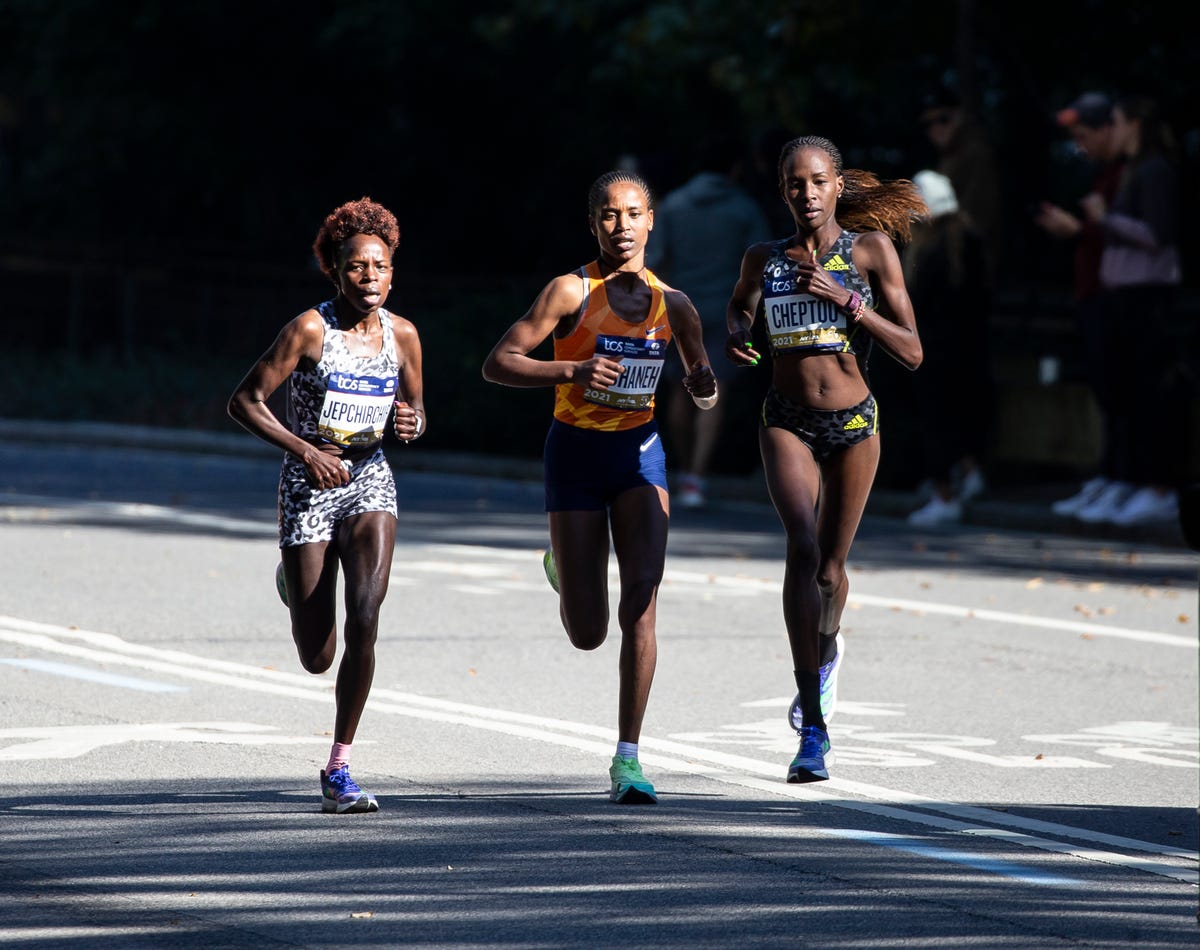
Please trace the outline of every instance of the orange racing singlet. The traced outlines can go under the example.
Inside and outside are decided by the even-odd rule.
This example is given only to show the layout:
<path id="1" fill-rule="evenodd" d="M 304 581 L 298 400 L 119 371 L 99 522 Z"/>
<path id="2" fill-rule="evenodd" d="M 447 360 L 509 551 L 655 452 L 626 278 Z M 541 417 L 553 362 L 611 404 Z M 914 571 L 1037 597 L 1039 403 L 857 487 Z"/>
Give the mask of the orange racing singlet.
<path id="1" fill-rule="evenodd" d="M 621 359 L 623 371 L 619 379 L 607 390 L 587 388 L 571 383 L 557 385 L 554 418 L 566 424 L 599 431 L 621 431 L 642 425 L 654 419 L 654 392 L 660 377 L 671 336 L 662 286 L 650 270 L 644 273 L 652 295 L 648 317 L 642 323 L 632 323 L 612 312 L 607 299 L 607 285 L 601 275 L 598 262 L 594 261 L 578 270 L 584 285 L 582 316 L 576 328 L 568 337 L 554 339 L 555 360 L 585 360 L 597 356 Z"/>

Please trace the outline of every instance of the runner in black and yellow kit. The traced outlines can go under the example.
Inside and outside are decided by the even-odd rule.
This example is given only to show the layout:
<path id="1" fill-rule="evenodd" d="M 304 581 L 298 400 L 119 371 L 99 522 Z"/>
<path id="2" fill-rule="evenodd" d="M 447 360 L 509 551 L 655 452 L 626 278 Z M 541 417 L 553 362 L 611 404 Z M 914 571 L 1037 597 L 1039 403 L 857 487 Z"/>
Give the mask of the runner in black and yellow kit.
<path id="1" fill-rule="evenodd" d="M 908 181 L 884 182 L 858 169 L 844 169 L 840 152 L 829 140 L 811 135 L 785 144 L 779 160 L 780 192 L 797 225 L 794 236 L 753 245 L 746 251 L 727 311 L 729 359 L 742 366 L 756 365 L 759 354 L 752 349 L 750 330 L 760 305 L 773 357 L 773 381 L 762 408 L 759 442 L 768 489 L 788 537 L 782 602 L 798 691 L 788 718 L 802 740 L 788 773 L 788 782 L 827 780 L 828 729 L 843 649 L 840 622 L 848 591 L 846 560 L 866 503 L 879 459 L 878 416 L 867 373 L 868 354 L 875 342 L 909 370 L 918 368 L 923 355 L 894 240 L 908 240 L 911 221 L 926 210 L 915 185 Z"/>
<path id="2" fill-rule="evenodd" d="M 619 625 L 622 633 L 617 748 L 610 767 L 611 799 L 622 804 L 655 803 L 656 792 L 640 771 L 637 746 L 656 662 L 655 616 L 657 593 L 664 569 L 669 510 L 665 457 L 654 416 L 654 396 L 668 346 L 673 339 L 687 369 L 684 386 L 702 408 L 716 404 L 716 384 L 704 347 L 700 318 L 686 295 L 663 284 L 644 266 L 644 249 L 654 221 L 650 189 L 638 175 L 618 170 L 599 177 L 589 192 L 589 226 L 599 245 L 600 258 L 547 284 L 529 311 L 508 329 L 484 362 L 483 376 L 490 381 L 516 387 L 556 386 L 554 416 L 545 443 L 545 492 L 552 548 L 545 560 L 547 575 L 560 594 L 560 616 L 572 644 L 583 651 L 598 648 L 607 636 L 609 613 L 607 571 L 610 536 L 620 570 Z M 542 360 L 527 355 L 553 333 L 554 360 Z"/>

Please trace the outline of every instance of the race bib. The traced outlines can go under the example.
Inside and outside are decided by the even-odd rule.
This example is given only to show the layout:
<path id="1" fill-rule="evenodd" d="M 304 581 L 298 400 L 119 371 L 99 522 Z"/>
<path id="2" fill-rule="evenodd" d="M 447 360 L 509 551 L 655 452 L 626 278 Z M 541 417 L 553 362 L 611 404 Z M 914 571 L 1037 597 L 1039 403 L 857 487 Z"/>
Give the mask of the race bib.
<path id="1" fill-rule="evenodd" d="M 595 356 L 622 360 L 622 375 L 606 390 L 585 388 L 584 397 L 587 401 L 611 408 L 628 410 L 643 409 L 650 405 L 664 365 L 667 343 L 661 340 L 633 338 L 605 335 L 598 335 Z"/>
<path id="2" fill-rule="evenodd" d="M 776 351 L 806 348 L 842 348 L 847 338 L 847 318 L 843 311 L 831 302 L 804 294 L 795 294 L 768 298 L 764 303 L 766 326 L 771 344 Z"/>
<path id="3" fill-rule="evenodd" d="M 382 441 L 390 410 L 397 391 L 399 378 L 360 376 L 344 373 L 332 373 L 329 378 L 318 422 L 317 434 L 328 441 L 344 447 L 367 445 Z"/>

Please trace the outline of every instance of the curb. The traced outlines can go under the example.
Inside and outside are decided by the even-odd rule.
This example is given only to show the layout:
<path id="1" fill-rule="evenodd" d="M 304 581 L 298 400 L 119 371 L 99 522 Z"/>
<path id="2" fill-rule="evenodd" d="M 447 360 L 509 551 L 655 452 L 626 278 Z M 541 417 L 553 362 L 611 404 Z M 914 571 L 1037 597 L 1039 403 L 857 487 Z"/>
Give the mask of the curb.
<path id="1" fill-rule="evenodd" d="M 0 438 L 10 442 L 59 443 L 279 458 L 279 450 L 247 433 L 229 433 L 96 422 L 0 419 Z M 962 524 L 1006 530 L 1037 532 L 1084 539 L 1188 548 L 1181 525 L 1177 521 L 1127 528 L 1106 524 L 1091 525 L 1055 515 L 1045 497 L 1050 490 L 1045 486 L 1030 486 L 1008 492 L 995 492 L 965 503 Z M 396 470 L 431 472 L 540 483 L 542 478 L 541 461 L 437 450 L 425 450 L 389 445 L 384 452 Z M 771 508 L 761 470 L 745 476 L 714 476 L 709 479 L 709 493 L 718 505 L 724 502 L 752 503 Z M 902 520 L 920 504 L 914 492 L 875 488 L 871 494 L 865 515 Z M 942 528 L 916 529 L 933 535 L 954 529 L 954 524 Z"/>

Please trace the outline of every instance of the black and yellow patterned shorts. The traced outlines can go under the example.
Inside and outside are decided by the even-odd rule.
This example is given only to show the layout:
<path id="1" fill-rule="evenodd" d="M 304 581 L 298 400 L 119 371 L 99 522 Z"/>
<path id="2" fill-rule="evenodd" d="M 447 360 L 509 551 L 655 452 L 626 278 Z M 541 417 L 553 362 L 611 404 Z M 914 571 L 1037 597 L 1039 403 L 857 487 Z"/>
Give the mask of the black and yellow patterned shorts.
<path id="1" fill-rule="evenodd" d="M 860 403 L 850 408 L 835 410 L 817 410 L 798 404 L 782 396 L 772 388 L 765 397 L 762 409 L 761 421 L 764 427 L 778 427 L 793 433 L 812 451 L 815 460 L 820 463 L 836 453 L 878 433 L 878 411 L 875 398 L 871 393 Z"/>

